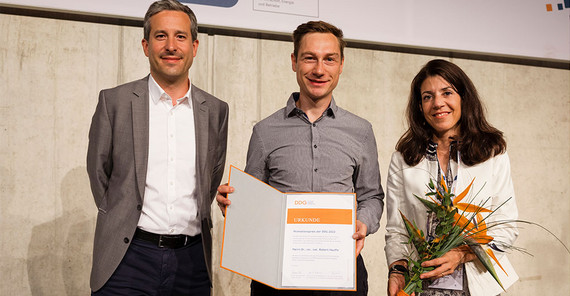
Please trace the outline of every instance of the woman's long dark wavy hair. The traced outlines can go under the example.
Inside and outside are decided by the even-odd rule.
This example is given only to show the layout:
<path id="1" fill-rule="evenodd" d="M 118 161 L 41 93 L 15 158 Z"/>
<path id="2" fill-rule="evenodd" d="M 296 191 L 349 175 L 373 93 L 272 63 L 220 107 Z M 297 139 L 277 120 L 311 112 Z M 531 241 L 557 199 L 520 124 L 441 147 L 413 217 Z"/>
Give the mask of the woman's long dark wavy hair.
<path id="1" fill-rule="evenodd" d="M 461 155 L 461 161 L 466 165 L 471 166 L 485 161 L 506 151 L 506 142 L 503 137 L 503 133 L 489 124 L 485 117 L 483 108 L 476 89 L 469 78 L 457 65 L 441 59 L 437 59 L 429 62 L 422 68 L 412 81 L 406 115 L 409 127 L 399 140 L 395 149 L 402 154 L 406 163 L 411 166 L 417 165 L 425 155 L 428 143 L 433 138 L 434 129 L 427 123 L 421 110 L 421 85 L 427 77 L 440 76 L 453 86 L 461 98 L 461 106 L 460 131 L 457 148 Z"/>

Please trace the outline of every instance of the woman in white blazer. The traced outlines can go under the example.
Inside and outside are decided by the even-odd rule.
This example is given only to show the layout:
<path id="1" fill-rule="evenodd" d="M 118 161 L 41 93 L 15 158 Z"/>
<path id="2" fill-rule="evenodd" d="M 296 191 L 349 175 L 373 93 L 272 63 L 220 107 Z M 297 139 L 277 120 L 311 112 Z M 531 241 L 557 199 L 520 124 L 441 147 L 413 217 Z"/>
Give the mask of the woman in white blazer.
<path id="1" fill-rule="evenodd" d="M 407 270 L 407 256 L 413 255 L 412 248 L 408 243 L 408 235 L 399 212 L 400 211 L 423 231 L 429 241 L 438 222 L 414 196 L 425 197 L 428 181 L 444 178 L 449 188 L 458 194 L 474 179 L 468 199 L 471 204 L 479 205 L 488 200 L 484 207 L 497 210 L 486 222 L 517 219 L 518 214 L 510 172 L 510 165 L 502 132 L 490 125 L 485 118 L 482 105 L 473 83 L 457 65 L 444 60 L 432 60 L 425 65 L 413 79 L 406 114 L 409 127 L 396 145 L 396 151 L 392 157 L 388 175 L 386 197 L 387 212 L 386 243 L 385 251 L 389 268 L 388 295 L 395 295 L 405 285 L 403 273 Z M 420 295 L 498 295 L 502 289 L 468 248 L 455 248 L 439 258 L 425 262 L 423 266 L 434 266 L 434 270 L 423 274 L 424 290 Z M 488 234 L 495 239 L 488 244 L 493 250 L 506 273 L 496 266 L 497 273 L 505 289 L 519 279 L 503 252 L 512 245 L 518 234 L 515 222 L 489 228 Z"/>

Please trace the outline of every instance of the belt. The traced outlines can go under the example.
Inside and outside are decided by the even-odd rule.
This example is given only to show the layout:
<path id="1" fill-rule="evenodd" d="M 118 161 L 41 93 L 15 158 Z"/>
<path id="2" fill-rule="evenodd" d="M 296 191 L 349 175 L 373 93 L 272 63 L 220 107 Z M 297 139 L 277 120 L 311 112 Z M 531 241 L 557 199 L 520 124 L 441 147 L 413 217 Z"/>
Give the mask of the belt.
<path id="1" fill-rule="evenodd" d="M 153 243 L 155 245 L 161 248 L 166 248 L 175 249 L 183 247 L 197 242 L 201 239 L 201 235 L 199 234 L 195 236 L 189 236 L 181 234 L 179 235 L 162 235 L 149 232 L 143 230 L 138 227 L 135 232 L 134 238 L 137 239 L 142 240 Z"/>

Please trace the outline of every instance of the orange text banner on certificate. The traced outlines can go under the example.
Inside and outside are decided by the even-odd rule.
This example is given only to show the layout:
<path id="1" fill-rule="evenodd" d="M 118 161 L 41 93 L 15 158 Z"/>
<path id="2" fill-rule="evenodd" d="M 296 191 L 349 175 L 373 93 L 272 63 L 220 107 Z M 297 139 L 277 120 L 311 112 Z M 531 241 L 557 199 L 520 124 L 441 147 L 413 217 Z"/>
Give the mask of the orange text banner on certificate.
<path id="1" fill-rule="evenodd" d="M 315 192 L 307 193 L 283 193 L 254 177 L 230 165 L 229 184 L 236 190 L 227 197 L 232 201 L 225 214 L 224 229 L 220 263 L 220 267 L 278 289 L 342 290 L 349 291 L 356 291 L 356 270 L 355 241 L 352 236 L 356 228 L 356 193 Z"/>
<path id="2" fill-rule="evenodd" d="M 352 210 L 346 209 L 288 209 L 287 220 L 287 224 L 352 224 L 353 213 Z"/>

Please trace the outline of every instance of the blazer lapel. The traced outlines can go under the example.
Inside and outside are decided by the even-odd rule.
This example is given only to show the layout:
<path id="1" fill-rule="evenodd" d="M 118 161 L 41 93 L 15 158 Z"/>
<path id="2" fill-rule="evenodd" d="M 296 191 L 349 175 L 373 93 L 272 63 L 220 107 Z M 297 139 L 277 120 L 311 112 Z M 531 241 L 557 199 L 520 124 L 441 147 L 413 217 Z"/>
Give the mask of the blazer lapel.
<path id="1" fill-rule="evenodd" d="M 197 175 L 197 186 L 200 187 L 200 184 L 204 184 L 201 179 L 205 171 L 205 167 L 207 159 L 208 150 L 209 120 L 208 115 L 209 111 L 204 98 L 200 92 L 192 85 L 191 93 L 192 95 L 192 106 L 194 115 L 196 142 L 196 153 Z"/>
<path id="2" fill-rule="evenodd" d="M 142 202 L 144 196 L 148 158 L 149 134 L 149 103 L 148 80 L 148 76 L 138 82 L 133 90 L 132 109 L 133 138 L 134 148 L 135 170 L 139 194 Z"/>

